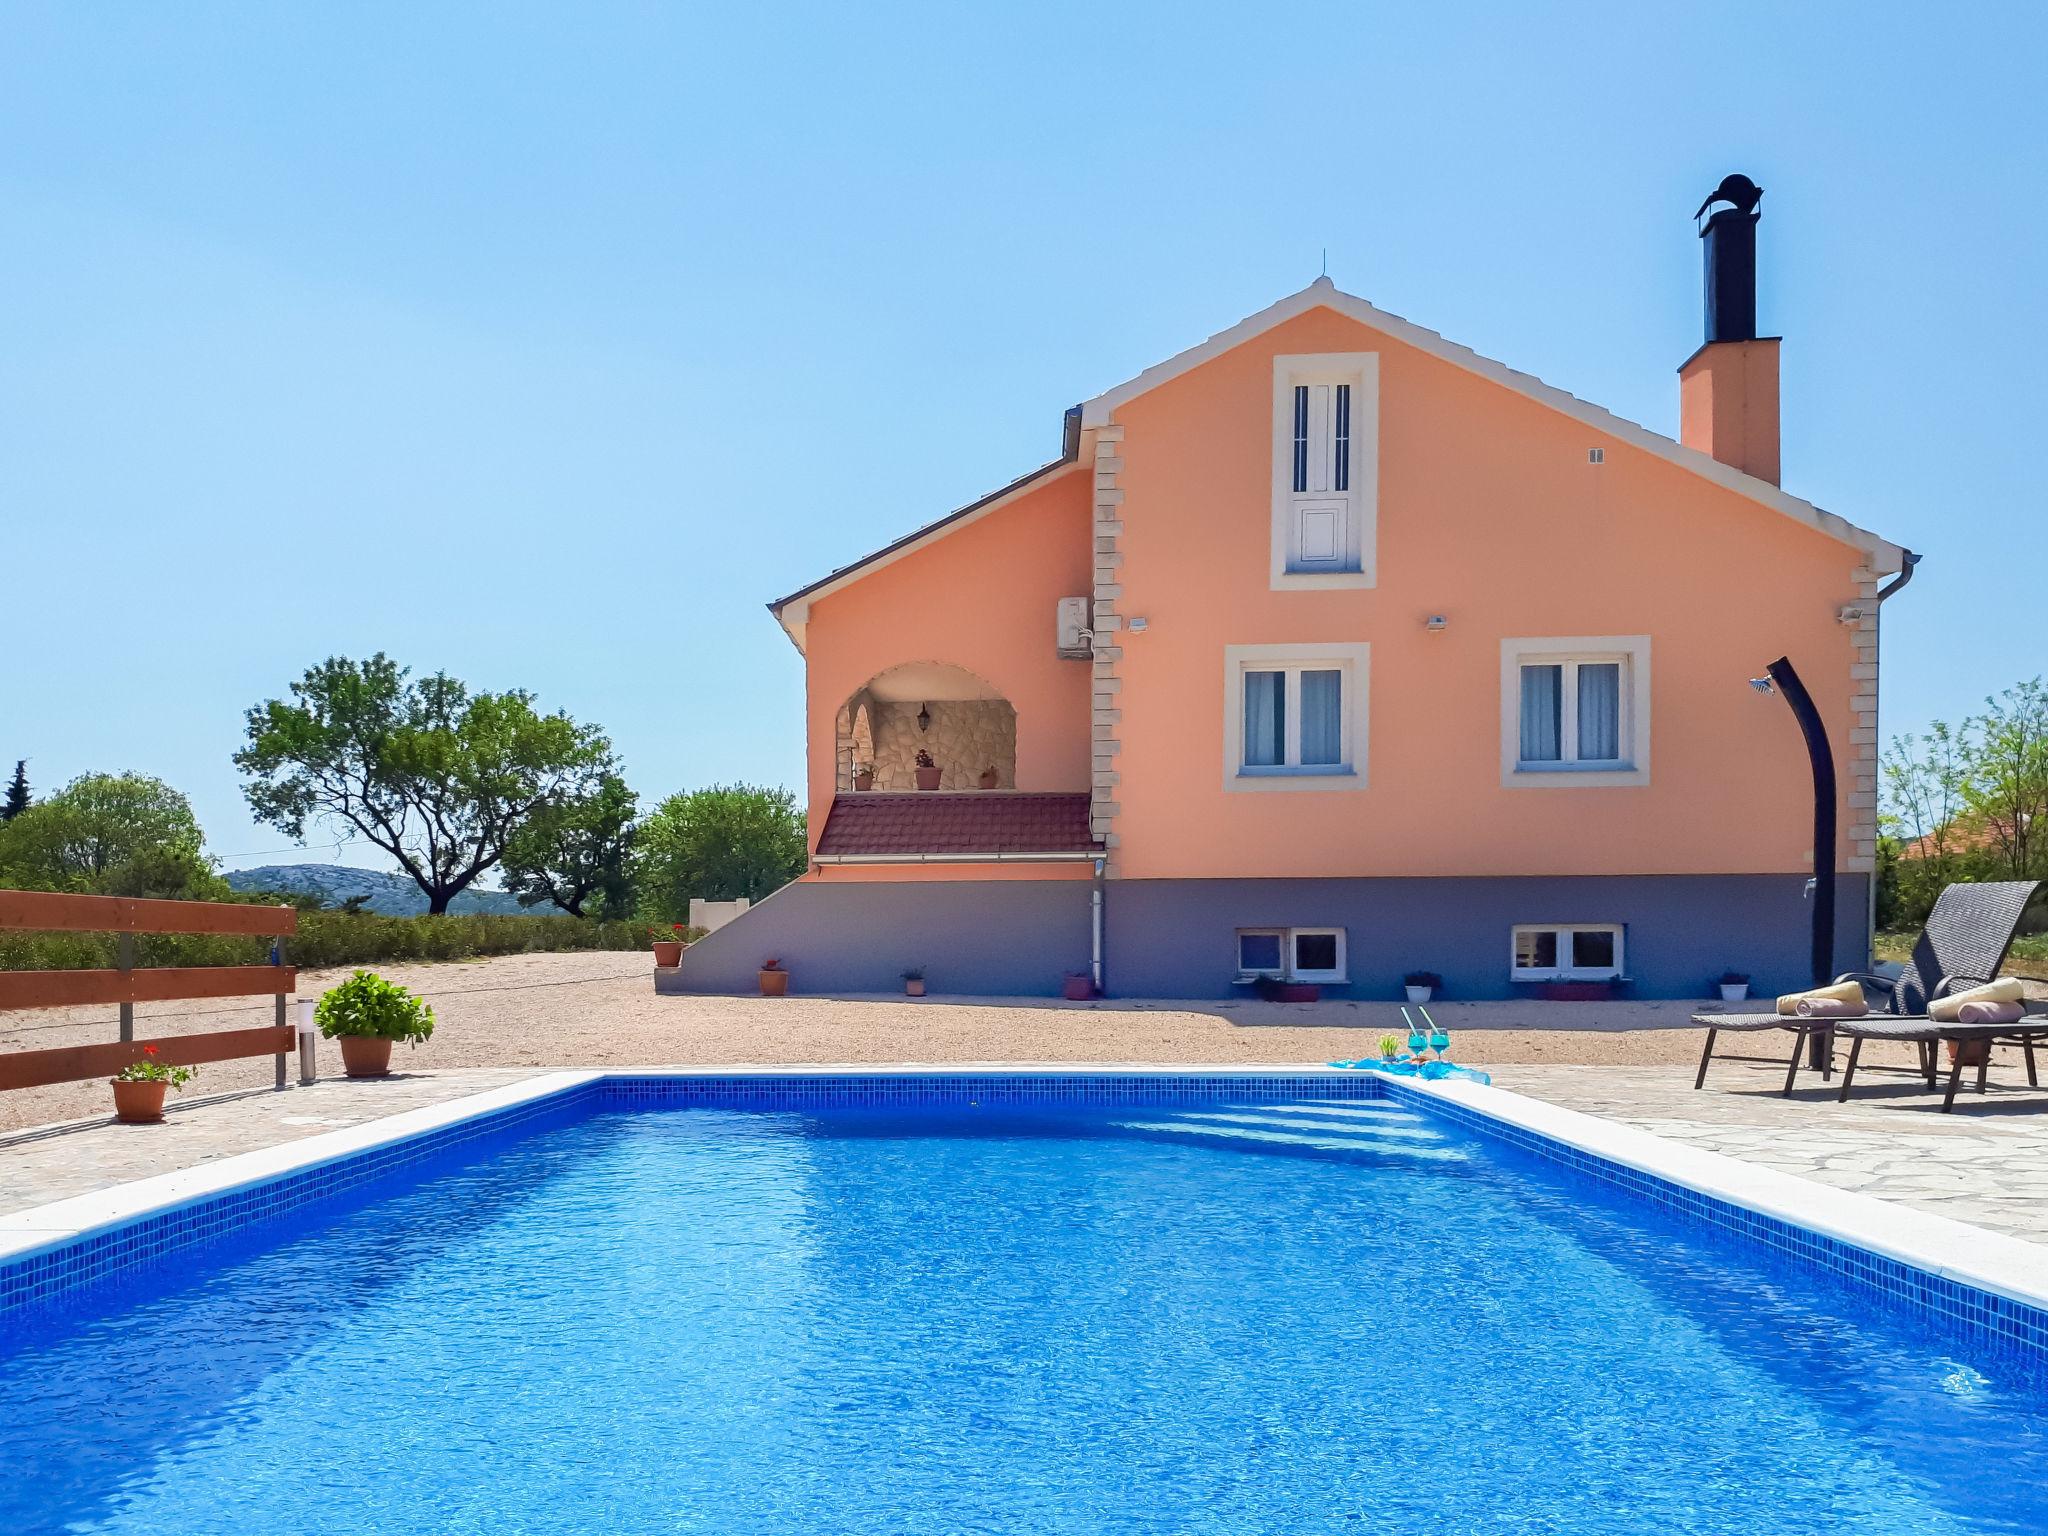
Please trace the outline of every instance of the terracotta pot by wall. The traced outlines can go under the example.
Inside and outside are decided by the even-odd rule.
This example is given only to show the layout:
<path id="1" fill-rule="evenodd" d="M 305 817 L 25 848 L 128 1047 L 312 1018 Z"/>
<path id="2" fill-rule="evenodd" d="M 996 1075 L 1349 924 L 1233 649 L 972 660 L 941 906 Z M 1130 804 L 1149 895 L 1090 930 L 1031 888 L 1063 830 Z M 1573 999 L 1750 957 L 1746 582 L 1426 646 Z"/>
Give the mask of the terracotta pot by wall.
<path id="1" fill-rule="evenodd" d="M 164 1118 L 163 1109 L 167 1084 L 162 1082 L 112 1080 L 117 1120 L 123 1123 L 144 1124 L 160 1122 Z"/>
<path id="2" fill-rule="evenodd" d="M 391 1055 L 394 1041 L 385 1038 L 344 1035 L 338 1037 L 346 1076 L 350 1078 L 369 1078 L 389 1075 Z"/>
<path id="3" fill-rule="evenodd" d="M 915 769 L 916 786 L 919 791 L 935 791 L 940 788 L 943 769 L 936 767 L 926 768 L 921 766 Z"/>
<path id="4" fill-rule="evenodd" d="M 760 993 L 764 996 L 786 996 L 789 986 L 789 972 L 782 969 L 764 969 L 758 972 Z"/>
<path id="5" fill-rule="evenodd" d="M 681 962 L 681 957 L 684 946 L 680 941 L 654 941 L 652 947 L 656 965 L 664 968 L 678 966 Z"/>

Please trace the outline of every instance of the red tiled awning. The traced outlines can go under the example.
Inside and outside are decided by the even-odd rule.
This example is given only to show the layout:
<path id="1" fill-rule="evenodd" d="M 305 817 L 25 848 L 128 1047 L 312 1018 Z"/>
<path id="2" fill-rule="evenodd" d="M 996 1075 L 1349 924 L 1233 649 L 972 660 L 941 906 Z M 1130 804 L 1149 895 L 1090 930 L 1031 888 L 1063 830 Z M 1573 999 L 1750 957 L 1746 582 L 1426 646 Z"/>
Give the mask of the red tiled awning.
<path id="1" fill-rule="evenodd" d="M 819 859 L 899 857 L 912 862 L 920 856 L 1087 856 L 1101 851 L 1090 830 L 1090 797 L 1086 794 L 1058 794 L 989 791 L 908 793 L 872 792 L 836 795 L 817 849 Z"/>

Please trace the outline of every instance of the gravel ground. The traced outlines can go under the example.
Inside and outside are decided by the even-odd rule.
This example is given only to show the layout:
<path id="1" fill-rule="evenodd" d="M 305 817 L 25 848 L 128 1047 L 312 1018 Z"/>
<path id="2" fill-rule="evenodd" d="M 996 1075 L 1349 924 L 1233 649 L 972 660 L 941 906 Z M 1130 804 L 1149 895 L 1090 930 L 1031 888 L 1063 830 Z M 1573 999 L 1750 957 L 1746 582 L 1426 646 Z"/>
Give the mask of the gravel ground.
<path id="1" fill-rule="evenodd" d="M 460 963 L 389 965 L 381 972 L 430 998 L 437 1012 L 437 1032 L 427 1045 L 395 1053 L 394 1068 L 573 1067 L 736 1064 L 1108 1061 L 1187 1063 L 1306 1063 L 1371 1055 L 1381 1034 L 1401 1028 L 1394 1004 L 1329 1002 L 1314 1005 L 1109 1001 L 1083 1005 L 1037 1000 L 656 996 L 647 955 L 603 952 L 519 956 Z M 1521 1063 L 1667 1066 L 1696 1061 L 1703 1036 L 1685 1021 L 1699 1002 L 1581 1005 L 1550 1003 L 1440 1004 L 1431 1011 L 1455 1036 L 1454 1059 L 1491 1068 Z M 116 1039 L 114 1011 L 99 1007 L 0 1014 L 0 1052 Z M 0 1131 L 107 1115 L 111 1102 L 106 1083 L 96 1080 L 0 1094 Z M 270 1007 L 199 1002 L 138 1008 L 137 1034 L 141 1039 L 266 1022 Z M 206 1066 L 186 1096 L 268 1086 L 273 1062 L 260 1058 Z M 302 991 L 313 995 L 348 971 L 302 972 Z M 321 1043 L 320 1072 L 339 1075 L 338 1050 Z M 1776 1037 L 1753 1050 L 1785 1055 Z M 1887 1059 L 1873 1048 L 1864 1057 L 1873 1066 Z"/>

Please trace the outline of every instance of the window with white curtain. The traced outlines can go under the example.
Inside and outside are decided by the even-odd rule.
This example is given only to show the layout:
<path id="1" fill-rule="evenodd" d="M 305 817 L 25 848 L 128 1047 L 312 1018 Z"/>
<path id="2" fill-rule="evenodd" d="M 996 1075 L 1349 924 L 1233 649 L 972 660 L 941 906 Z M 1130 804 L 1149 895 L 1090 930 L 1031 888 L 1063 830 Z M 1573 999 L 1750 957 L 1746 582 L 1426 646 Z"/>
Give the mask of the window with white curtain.
<path id="1" fill-rule="evenodd" d="M 1502 641 L 1503 779 L 1512 785 L 1553 779 L 1581 784 L 1627 784 L 1648 782 L 1649 643 L 1646 636 Z"/>
<path id="2" fill-rule="evenodd" d="M 1317 781 L 1362 779 L 1364 758 L 1367 646 L 1325 644 L 1301 647 L 1269 646 L 1229 647 L 1226 654 L 1226 780 L 1228 787 L 1257 787 L 1245 781 L 1294 779 L 1296 787 L 1317 787 Z M 1326 787 L 1356 787 L 1348 783 Z"/>

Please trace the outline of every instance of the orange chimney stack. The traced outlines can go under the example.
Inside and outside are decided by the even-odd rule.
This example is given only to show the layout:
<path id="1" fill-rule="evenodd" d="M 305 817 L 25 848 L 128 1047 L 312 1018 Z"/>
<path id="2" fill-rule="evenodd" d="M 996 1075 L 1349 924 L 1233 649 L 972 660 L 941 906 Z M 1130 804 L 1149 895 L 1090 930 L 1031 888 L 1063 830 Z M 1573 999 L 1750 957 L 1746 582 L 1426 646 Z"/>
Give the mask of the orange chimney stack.
<path id="1" fill-rule="evenodd" d="M 1778 484 L 1781 478 L 1780 439 L 1779 338 L 1754 338 L 1744 341 L 1720 341 L 1706 344 L 1680 368 L 1682 442 L 1750 475 Z"/>

